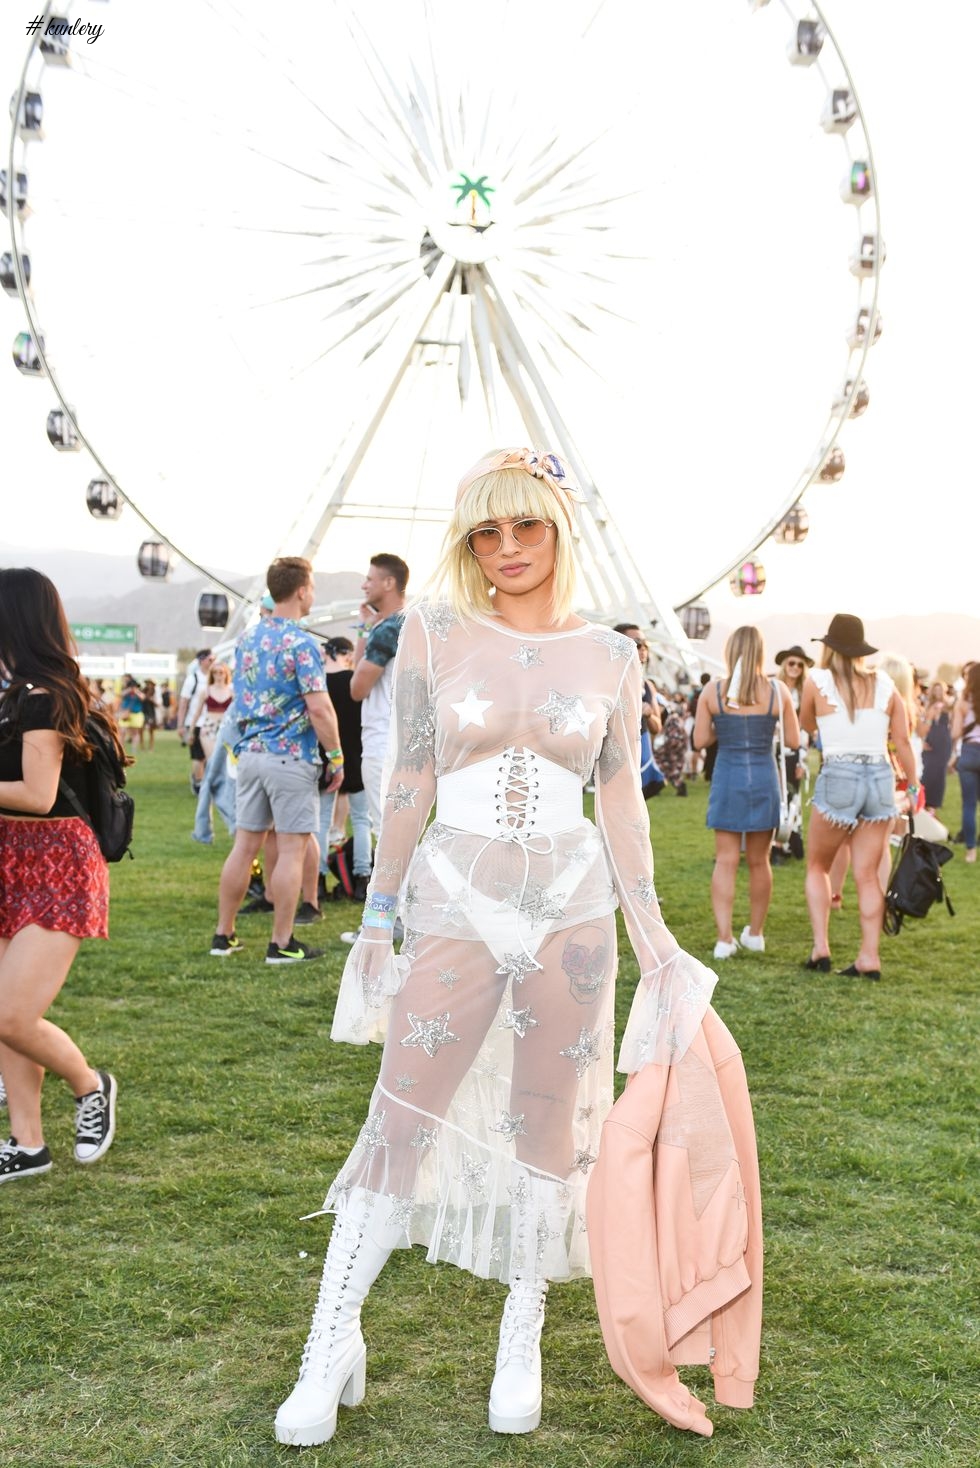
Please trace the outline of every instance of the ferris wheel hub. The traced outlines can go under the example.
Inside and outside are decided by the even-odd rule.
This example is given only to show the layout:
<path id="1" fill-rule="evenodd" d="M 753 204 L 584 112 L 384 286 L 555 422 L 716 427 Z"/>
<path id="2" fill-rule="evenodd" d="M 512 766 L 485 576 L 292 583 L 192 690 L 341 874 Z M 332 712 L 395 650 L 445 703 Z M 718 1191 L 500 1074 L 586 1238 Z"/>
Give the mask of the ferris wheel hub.
<path id="1" fill-rule="evenodd" d="M 431 192 L 428 210 L 428 232 L 441 252 L 463 264 L 479 264 L 500 256 L 513 239 L 508 201 L 491 175 L 480 168 L 471 165 L 451 171 Z"/>

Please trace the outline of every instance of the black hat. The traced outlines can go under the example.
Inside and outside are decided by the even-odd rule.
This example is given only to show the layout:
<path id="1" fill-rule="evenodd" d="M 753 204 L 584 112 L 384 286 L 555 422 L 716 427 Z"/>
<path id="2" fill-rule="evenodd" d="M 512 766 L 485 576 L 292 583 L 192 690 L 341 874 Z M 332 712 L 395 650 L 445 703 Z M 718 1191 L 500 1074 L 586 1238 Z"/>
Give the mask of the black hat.
<path id="1" fill-rule="evenodd" d="M 783 650 L 776 654 L 775 659 L 776 666 L 781 666 L 786 659 L 792 657 L 796 657 L 802 659 L 808 668 L 814 666 L 814 659 L 808 656 L 800 646 L 796 644 L 787 649 Z"/>
<path id="2" fill-rule="evenodd" d="M 854 658 L 875 653 L 879 650 L 866 642 L 863 623 L 858 616 L 840 613 L 833 617 L 827 634 L 822 637 L 816 637 L 811 640 L 822 642 L 828 647 L 844 656 Z"/>

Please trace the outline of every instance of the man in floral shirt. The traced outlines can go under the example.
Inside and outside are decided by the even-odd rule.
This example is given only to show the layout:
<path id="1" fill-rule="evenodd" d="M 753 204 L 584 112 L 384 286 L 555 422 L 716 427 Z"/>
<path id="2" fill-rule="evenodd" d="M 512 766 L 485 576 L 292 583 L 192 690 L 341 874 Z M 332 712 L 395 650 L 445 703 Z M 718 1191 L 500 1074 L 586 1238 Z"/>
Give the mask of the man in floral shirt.
<path id="1" fill-rule="evenodd" d="M 276 964 L 319 958 L 322 952 L 296 941 L 292 929 L 302 881 L 303 859 L 310 835 L 319 831 L 319 742 L 327 752 L 331 776 L 326 790 L 335 790 L 344 778 L 337 719 L 328 694 L 319 642 L 298 624 L 315 603 L 315 584 L 310 562 L 296 556 L 274 560 L 266 575 L 274 610 L 243 635 L 236 650 L 234 693 L 239 726 L 235 840 L 220 877 L 218 926 L 209 952 L 222 958 L 243 948 L 233 928 L 250 879 L 252 865 L 270 828 L 277 833 L 277 857 L 269 894 L 274 904 L 273 931 L 265 962 Z"/>

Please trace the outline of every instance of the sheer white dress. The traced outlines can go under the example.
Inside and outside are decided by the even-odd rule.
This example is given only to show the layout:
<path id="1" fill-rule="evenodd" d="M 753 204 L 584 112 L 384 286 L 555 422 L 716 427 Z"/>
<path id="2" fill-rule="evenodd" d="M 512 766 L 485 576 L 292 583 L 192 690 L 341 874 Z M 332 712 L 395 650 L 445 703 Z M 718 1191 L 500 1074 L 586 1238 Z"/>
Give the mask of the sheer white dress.
<path id="1" fill-rule="evenodd" d="M 638 774 L 642 674 L 633 641 L 594 623 L 561 633 L 524 636 L 487 617 L 460 622 L 446 603 L 422 603 L 406 616 L 396 659 L 384 818 L 370 891 L 397 900 L 406 935 L 397 959 L 385 932 L 365 927 L 345 966 L 331 1037 L 356 1043 L 385 1039 L 380 1074 L 360 1136 L 328 1192 L 323 1211 L 344 1212 L 353 1191 L 374 1201 L 378 1223 L 402 1228 L 402 1244 L 425 1244 L 429 1260 L 449 1260 L 482 1277 L 510 1280 L 517 1271 L 556 1281 L 589 1273 L 584 1198 L 603 1120 L 612 1104 L 613 1012 L 616 948 L 615 908 L 620 904 L 641 975 L 618 1062 L 623 1070 L 679 1061 L 699 1028 L 716 976 L 678 946 L 662 921 L 654 887 L 648 818 Z M 595 775 L 596 826 L 583 815 L 582 787 Z"/>

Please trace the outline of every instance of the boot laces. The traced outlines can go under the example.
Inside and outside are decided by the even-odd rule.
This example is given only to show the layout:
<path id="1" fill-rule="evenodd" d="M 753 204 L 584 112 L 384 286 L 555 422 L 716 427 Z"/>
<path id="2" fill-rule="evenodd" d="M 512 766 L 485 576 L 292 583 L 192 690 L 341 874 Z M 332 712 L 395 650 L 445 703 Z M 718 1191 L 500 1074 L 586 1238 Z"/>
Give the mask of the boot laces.
<path id="1" fill-rule="evenodd" d="M 333 1351 L 339 1339 L 346 1340 L 350 1331 L 338 1331 L 337 1327 L 345 1323 L 341 1317 L 350 1275 L 360 1248 L 361 1235 L 350 1219 L 341 1216 L 336 1221 L 327 1251 L 322 1278 L 308 1338 L 304 1348 L 299 1375 L 301 1380 L 311 1368 L 323 1375 L 330 1370 Z"/>
<path id="2" fill-rule="evenodd" d="M 529 1368 L 533 1367 L 543 1325 L 547 1284 L 534 1284 L 521 1281 L 512 1285 L 505 1304 L 500 1330 L 497 1369 L 512 1361 L 519 1361 Z"/>

